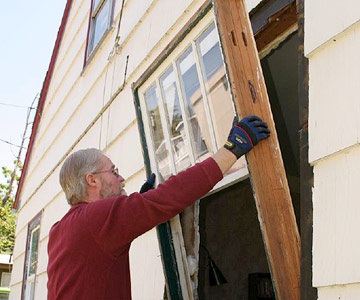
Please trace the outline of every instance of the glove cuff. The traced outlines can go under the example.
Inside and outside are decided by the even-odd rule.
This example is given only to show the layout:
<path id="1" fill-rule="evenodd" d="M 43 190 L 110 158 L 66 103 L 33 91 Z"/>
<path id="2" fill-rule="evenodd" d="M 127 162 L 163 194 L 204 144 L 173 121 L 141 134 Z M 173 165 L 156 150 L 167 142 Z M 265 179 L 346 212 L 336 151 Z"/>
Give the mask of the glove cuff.
<path id="1" fill-rule="evenodd" d="M 228 140 L 224 145 L 224 149 L 225 148 L 234 154 L 236 157 L 238 159 L 246 153 L 248 151 L 246 151 L 238 146 L 233 142 Z"/>

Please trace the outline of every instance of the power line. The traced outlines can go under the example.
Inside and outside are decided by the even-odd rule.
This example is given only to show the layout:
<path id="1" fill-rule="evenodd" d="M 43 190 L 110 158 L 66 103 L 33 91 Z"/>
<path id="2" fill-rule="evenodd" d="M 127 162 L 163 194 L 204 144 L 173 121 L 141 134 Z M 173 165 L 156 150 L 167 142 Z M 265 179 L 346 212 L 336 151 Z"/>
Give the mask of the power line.
<path id="1" fill-rule="evenodd" d="M 39 99 L 38 95 L 36 95 L 36 96 L 33 100 L 31 107 L 28 108 L 27 112 L 27 116 L 25 124 L 25 128 L 23 134 L 21 144 L 21 146 L 19 146 L 19 150 L 11 177 L 10 179 L 8 192 L 2 200 L 2 205 L 4 206 L 9 198 L 12 192 L 17 170 L 18 170 L 22 153 L 22 150 L 25 149 L 24 144 L 26 139 L 26 135 L 28 130 L 28 126 L 32 123 L 30 121 L 31 111 L 34 107 L 35 102 Z"/>
<path id="2" fill-rule="evenodd" d="M 13 104 L 0 102 L 0 105 L 7 106 L 15 107 L 20 108 L 34 109 L 34 107 L 32 107 L 20 105 Z"/>
<path id="3" fill-rule="evenodd" d="M 23 147 L 19 145 L 14 144 L 8 141 L 4 140 L 0 138 L 0 141 L 10 145 L 13 146 L 20 148 L 28 149 L 25 147 Z"/>

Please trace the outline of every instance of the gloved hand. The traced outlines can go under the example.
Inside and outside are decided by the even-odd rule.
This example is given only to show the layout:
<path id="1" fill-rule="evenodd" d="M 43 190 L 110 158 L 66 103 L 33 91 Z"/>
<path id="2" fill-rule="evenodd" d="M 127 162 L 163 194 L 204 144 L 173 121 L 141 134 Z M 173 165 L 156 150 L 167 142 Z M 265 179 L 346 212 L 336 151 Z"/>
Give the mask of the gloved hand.
<path id="1" fill-rule="evenodd" d="M 143 193 L 149 190 L 154 188 L 155 178 L 156 177 L 154 173 L 152 173 L 145 183 L 142 186 L 139 192 L 139 193 Z"/>
<path id="2" fill-rule="evenodd" d="M 234 119 L 233 126 L 228 137 L 228 139 L 224 146 L 227 149 L 233 153 L 238 158 L 248 152 L 260 141 L 269 137 L 270 133 L 266 123 L 261 120 L 258 116 L 253 115 L 244 118 L 238 123 L 236 116 Z"/>

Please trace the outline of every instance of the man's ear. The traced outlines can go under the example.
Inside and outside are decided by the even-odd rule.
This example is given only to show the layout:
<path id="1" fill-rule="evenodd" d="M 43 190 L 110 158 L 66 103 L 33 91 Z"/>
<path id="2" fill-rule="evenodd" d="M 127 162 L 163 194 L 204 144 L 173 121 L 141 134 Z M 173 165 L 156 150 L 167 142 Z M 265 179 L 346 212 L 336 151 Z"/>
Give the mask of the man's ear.
<path id="1" fill-rule="evenodd" d="M 90 173 L 88 174 L 86 174 L 85 178 L 88 185 L 93 187 L 97 185 L 97 179 L 95 175 Z"/>

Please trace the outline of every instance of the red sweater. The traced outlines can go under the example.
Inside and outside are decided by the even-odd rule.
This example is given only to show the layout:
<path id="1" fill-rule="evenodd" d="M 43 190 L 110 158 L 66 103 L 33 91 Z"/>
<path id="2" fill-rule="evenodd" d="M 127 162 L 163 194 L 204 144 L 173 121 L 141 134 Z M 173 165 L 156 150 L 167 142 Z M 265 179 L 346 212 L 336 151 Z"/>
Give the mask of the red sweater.
<path id="1" fill-rule="evenodd" d="M 135 193 L 128 196 L 121 196 L 100 200 L 90 203 L 81 203 L 73 206 L 65 216 L 53 226 L 49 234 L 48 251 L 49 258 L 47 271 L 48 277 L 48 300 L 58 300 L 62 299 L 71 300 L 131 300 L 131 292 L 129 262 L 129 249 L 132 241 L 137 237 L 157 225 L 167 221 L 178 214 L 212 189 L 216 183 L 222 179 L 222 174 L 217 164 L 212 158 L 208 159 L 170 178 L 156 188 L 143 194 Z"/>

